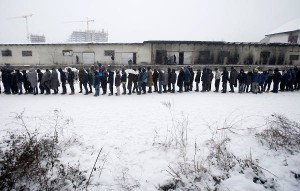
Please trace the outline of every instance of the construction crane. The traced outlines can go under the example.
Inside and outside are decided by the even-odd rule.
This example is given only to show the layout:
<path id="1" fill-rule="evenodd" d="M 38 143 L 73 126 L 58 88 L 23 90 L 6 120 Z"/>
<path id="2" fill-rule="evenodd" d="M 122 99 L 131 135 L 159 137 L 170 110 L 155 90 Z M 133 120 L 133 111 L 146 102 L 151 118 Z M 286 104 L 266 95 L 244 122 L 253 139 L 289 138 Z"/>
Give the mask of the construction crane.
<path id="1" fill-rule="evenodd" d="M 26 23 L 26 29 L 27 41 L 30 43 L 29 26 L 28 28 L 28 18 L 33 16 L 33 14 L 29 14 L 27 15 L 15 17 L 11 17 L 8 19 L 13 19 L 24 18 Z"/>
<path id="2" fill-rule="evenodd" d="M 90 22 L 94 22 L 94 20 L 90 19 L 87 17 L 86 20 L 80 21 L 70 21 L 65 23 L 72 23 L 77 22 L 86 23 L 87 25 L 87 32 L 89 32 L 89 24 Z"/>

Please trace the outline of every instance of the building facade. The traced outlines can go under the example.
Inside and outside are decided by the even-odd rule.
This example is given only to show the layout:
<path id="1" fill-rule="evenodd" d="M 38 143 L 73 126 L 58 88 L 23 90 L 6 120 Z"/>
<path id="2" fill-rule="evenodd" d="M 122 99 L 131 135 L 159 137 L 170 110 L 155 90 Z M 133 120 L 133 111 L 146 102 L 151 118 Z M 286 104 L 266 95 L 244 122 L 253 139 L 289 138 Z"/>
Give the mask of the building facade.
<path id="1" fill-rule="evenodd" d="M 37 35 L 31 34 L 30 37 L 30 42 L 33 43 L 45 43 L 46 41 L 46 39 L 44 35 Z"/>
<path id="2" fill-rule="evenodd" d="M 64 66 L 75 65 L 88 65 L 96 63 L 108 64 L 112 64 L 112 55 L 114 55 L 114 64 L 119 65 L 127 65 L 130 59 L 137 65 L 204 65 L 300 65 L 300 44 L 260 43 L 234 43 L 222 42 L 200 41 L 145 41 L 142 43 L 75 43 L 53 44 L 0 44 L 0 49 L 1 53 L 0 60 L 0 65 L 8 64 L 13 65 L 46 66 L 60 65 Z"/>
<path id="3" fill-rule="evenodd" d="M 104 29 L 101 31 L 73 31 L 68 40 L 66 41 L 71 42 L 108 42 L 108 33 L 103 31 L 105 30 Z"/>

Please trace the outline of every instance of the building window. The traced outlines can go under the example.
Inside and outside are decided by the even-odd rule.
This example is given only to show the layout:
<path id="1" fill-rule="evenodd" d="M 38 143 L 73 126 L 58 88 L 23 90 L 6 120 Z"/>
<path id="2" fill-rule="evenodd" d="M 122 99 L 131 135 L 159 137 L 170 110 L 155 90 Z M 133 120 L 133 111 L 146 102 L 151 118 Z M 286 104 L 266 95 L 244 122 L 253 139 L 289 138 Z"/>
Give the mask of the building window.
<path id="1" fill-rule="evenodd" d="M 110 56 L 115 55 L 115 51 L 113 50 L 105 50 L 104 52 L 104 56 Z"/>
<path id="2" fill-rule="evenodd" d="M 199 54 L 198 63 L 201 64 L 208 64 L 210 61 L 210 51 L 200 51 Z"/>
<path id="3" fill-rule="evenodd" d="M 22 55 L 23 57 L 28 56 L 32 56 L 32 51 L 22 51 Z"/>
<path id="4" fill-rule="evenodd" d="M 299 59 L 299 55 L 290 55 L 290 61 L 298 61 Z"/>
<path id="5" fill-rule="evenodd" d="M 288 38 L 288 43 L 297 43 L 298 39 L 298 35 L 290 35 Z"/>
<path id="6" fill-rule="evenodd" d="M 73 55 L 73 51 L 71 50 L 64 50 L 62 52 L 64 57 L 65 56 L 72 56 Z"/>
<path id="7" fill-rule="evenodd" d="M 3 51 L 2 52 L 2 56 L 5 57 L 12 56 L 12 51 L 10 50 L 5 50 Z"/>

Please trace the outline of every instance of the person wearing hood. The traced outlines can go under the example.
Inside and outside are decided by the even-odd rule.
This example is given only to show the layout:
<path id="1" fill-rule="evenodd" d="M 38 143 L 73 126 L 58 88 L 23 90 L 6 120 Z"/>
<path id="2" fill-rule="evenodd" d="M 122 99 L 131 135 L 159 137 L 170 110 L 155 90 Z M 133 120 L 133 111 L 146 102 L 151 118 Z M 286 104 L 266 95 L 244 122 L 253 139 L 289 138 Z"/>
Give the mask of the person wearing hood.
<path id="1" fill-rule="evenodd" d="M 102 68 L 102 74 L 101 83 L 102 91 L 103 91 L 102 95 L 105 95 L 107 92 L 108 75 L 108 72 L 104 66 Z M 100 72 L 99 73 L 100 75 Z"/>
<path id="2" fill-rule="evenodd" d="M 197 69 L 195 80 L 196 84 L 196 90 L 194 91 L 199 92 L 199 86 L 201 78 L 201 70 L 199 69 Z"/>
<path id="3" fill-rule="evenodd" d="M 280 82 L 282 77 L 280 71 L 279 73 L 279 69 L 277 68 L 275 68 L 273 78 L 273 88 L 272 92 L 274 93 L 278 93 L 279 83 Z"/>
<path id="4" fill-rule="evenodd" d="M 58 70 L 60 73 L 60 80 L 62 84 L 62 93 L 61 94 L 63 95 L 67 93 L 66 84 L 66 80 L 67 80 L 65 72 L 60 68 Z"/>
<path id="5" fill-rule="evenodd" d="M 155 70 L 154 68 L 153 77 L 152 75 L 154 87 L 154 92 L 158 92 L 158 85 L 157 82 L 158 84 L 158 79 L 159 73 L 156 68 Z"/>
<path id="6" fill-rule="evenodd" d="M 94 96 L 99 96 L 100 92 L 100 87 L 101 77 L 99 76 L 99 72 L 98 71 L 94 71 L 94 80 L 93 85 L 94 83 L 95 92 Z"/>
<path id="7" fill-rule="evenodd" d="M 37 82 L 38 82 L 37 76 L 37 72 L 35 70 L 31 69 L 30 69 L 27 75 L 27 78 L 29 82 L 30 83 L 33 90 L 33 94 L 36 95 L 38 94 Z"/>
<path id="8" fill-rule="evenodd" d="M 268 71 L 268 76 L 264 84 L 264 88 L 263 86 L 264 91 L 268 93 L 270 91 L 270 87 L 273 79 L 273 74 L 274 76 L 273 71 L 274 70 L 270 69 Z"/>
<path id="9" fill-rule="evenodd" d="M 122 68 L 122 73 L 121 80 L 123 91 L 122 95 L 126 95 L 126 86 L 127 78 L 127 74 L 124 68 Z"/>
<path id="10" fill-rule="evenodd" d="M 158 92 L 160 95 L 162 93 L 162 89 L 164 82 L 164 77 L 165 75 L 163 70 L 161 68 L 159 71 L 158 79 L 159 83 L 159 87 Z"/>
<path id="11" fill-rule="evenodd" d="M 37 69 L 38 79 L 39 86 L 40 92 L 40 94 L 44 94 L 45 89 L 44 88 L 44 87 L 41 82 L 42 80 L 43 74 L 40 69 Z"/>
<path id="12" fill-rule="evenodd" d="M 259 86 L 260 76 L 258 72 L 258 70 L 259 69 L 255 68 L 252 75 L 252 93 L 257 94 L 259 91 Z"/>
<path id="13" fill-rule="evenodd" d="M 183 88 L 185 76 L 184 68 L 182 66 L 181 69 L 180 69 L 177 81 L 177 86 L 179 87 L 179 91 L 178 92 L 182 93 L 183 92 Z"/>
<path id="14" fill-rule="evenodd" d="M 186 66 L 184 69 L 184 75 L 185 73 L 184 78 L 184 84 L 185 92 L 189 92 L 190 88 L 190 82 L 192 77 L 190 72 L 188 68 Z"/>
<path id="15" fill-rule="evenodd" d="M 222 77 L 222 93 L 226 93 L 227 92 L 227 88 L 228 76 L 229 75 L 227 70 L 225 66 L 223 69 L 222 75 L 221 73 Z"/>
<path id="16" fill-rule="evenodd" d="M 238 75 L 239 88 L 238 92 L 241 93 L 243 93 L 245 88 L 246 78 L 246 74 L 244 73 L 244 69 L 241 69 L 239 74 Z"/>
<path id="17" fill-rule="evenodd" d="M 260 89 L 259 87 L 259 93 L 261 93 L 265 92 L 264 85 L 268 78 L 268 72 L 266 71 L 262 71 L 264 72 L 260 74 L 260 78 L 259 85 Z"/>
<path id="18" fill-rule="evenodd" d="M 116 90 L 116 94 L 114 95 L 119 96 L 120 95 L 120 91 L 121 79 L 120 71 L 118 70 L 116 70 L 115 82 Z"/>
<path id="19" fill-rule="evenodd" d="M 171 77 L 170 82 L 172 84 L 172 88 L 171 93 L 175 93 L 175 87 L 177 76 L 175 69 L 172 69 Z"/>
<path id="20" fill-rule="evenodd" d="M 237 80 L 238 74 L 235 68 L 233 67 L 231 67 L 230 77 L 229 78 L 230 88 L 230 92 L 234 93 L 234 87 L 237 87 Z"/>
<path id="21" fill-rule="evenodd" d="M 215 68 L 215 91 L 213 92 L 219 92 L 219 88 L 221 76 L 221 73 L 218 68 Z"/>
<path id="22" fill-rule="evenodd" d="M 147 79 L 148 93 L 152 93 L 153 80 L 153 76 L 152 72 L 151 67 L 147 67 Z"/>
<path id="23" fill-rule="evenodd" d="M 18 89 L 18 93 L 19 95 L 23 94 L 23 89 L 22 88 L 23 78 L 22 73 L 18 70 L 16 70 L 16 80 Z"/>
<path id="24" fill-rule="evenodd" d="M 51 81 L 51 89 L 55 90 L 54 91 L 54 94 L 58 94 L 58 88 L 60 84 L 59 83 L 58 74 L 56 70 L 57 69 L 52 68 Z"/>
<path id="25" fill-rule="evenodd" d="M 92 87 L 94 84 L 94 71 L 92 71 L 93 68 L 89 69 L 86 69 L 86 70 L 88 74 L 88 84 L 90 91 L 89 89 L 89 93 L 93 93 L 92 88 Z"/>
<path id="26" fill-rule="evenodd" d="M 113 91 L 114 77 L 114 72 L 109 69 L 108 70 L 108 81 L 107 81 L 109 84 L 109 89 L 110 91 L 109 96 L 112 96 L 113 95 Z"/>
<path id="27" fill-rule="evenodd" d="M 68 95 L 74 95 L 75 94 L 74 81 L 75 75 L 73 71 L 72 72 L 71 68 L 68 68 L 67 71 L 68 71 L 68 75 L 67 80 L 69 84 L 71 91 L 72 92 Z"/>
<path id="28" fill-rule="evenodd" d="M 25 90 L 25 94 L 27 94 L 32 92 L 32 88 L 29 81 L 28 82 L 26 70 L 24 70 L 22 71 L 23 75 L 23 85 Z"/>
<path id="29" fill-rule="evenodd" d="M 49 95 L 50 94 L 51 84 L 51 73 L 47 68 L 46 71 L 43 75 L 42 77 L 42 81 L 41 82 L 46 92 L 45 96 L 46 95 Z"/>

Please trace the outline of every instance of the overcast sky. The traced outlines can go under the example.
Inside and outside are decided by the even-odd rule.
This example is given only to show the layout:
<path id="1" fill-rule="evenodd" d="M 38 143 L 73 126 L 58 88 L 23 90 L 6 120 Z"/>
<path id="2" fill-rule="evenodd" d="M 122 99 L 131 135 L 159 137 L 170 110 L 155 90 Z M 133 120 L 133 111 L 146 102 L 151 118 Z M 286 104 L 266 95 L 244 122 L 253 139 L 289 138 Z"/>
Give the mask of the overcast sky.
<path id="1" fill-rule="evenodd" d="M 85 21 L 87 17 L 96 21 L 90 23 L 90 29 L 95 30 L 101 30 L 103 29 L 109 33 L 109 42 L 142 42 L 148 40 L 176 40 L 221 41 L 254 42 L 260 41 L 265 35 L 289 21 L 300 18 L 300 0 L 105 0 L 0 0 L 0 43 L 26 43 L 26 30 L 25 19 L 18 18 L 14 19 L 8 19 L 11 17 L 34 14 L 29 20 L 29 32 L 35 34 L 45 34 L 47 42 L 51 43 L 60 42 L 65 42 L 71 34 L 73 30 L 86 30 L 86 23 L 68 21 Z"/>

